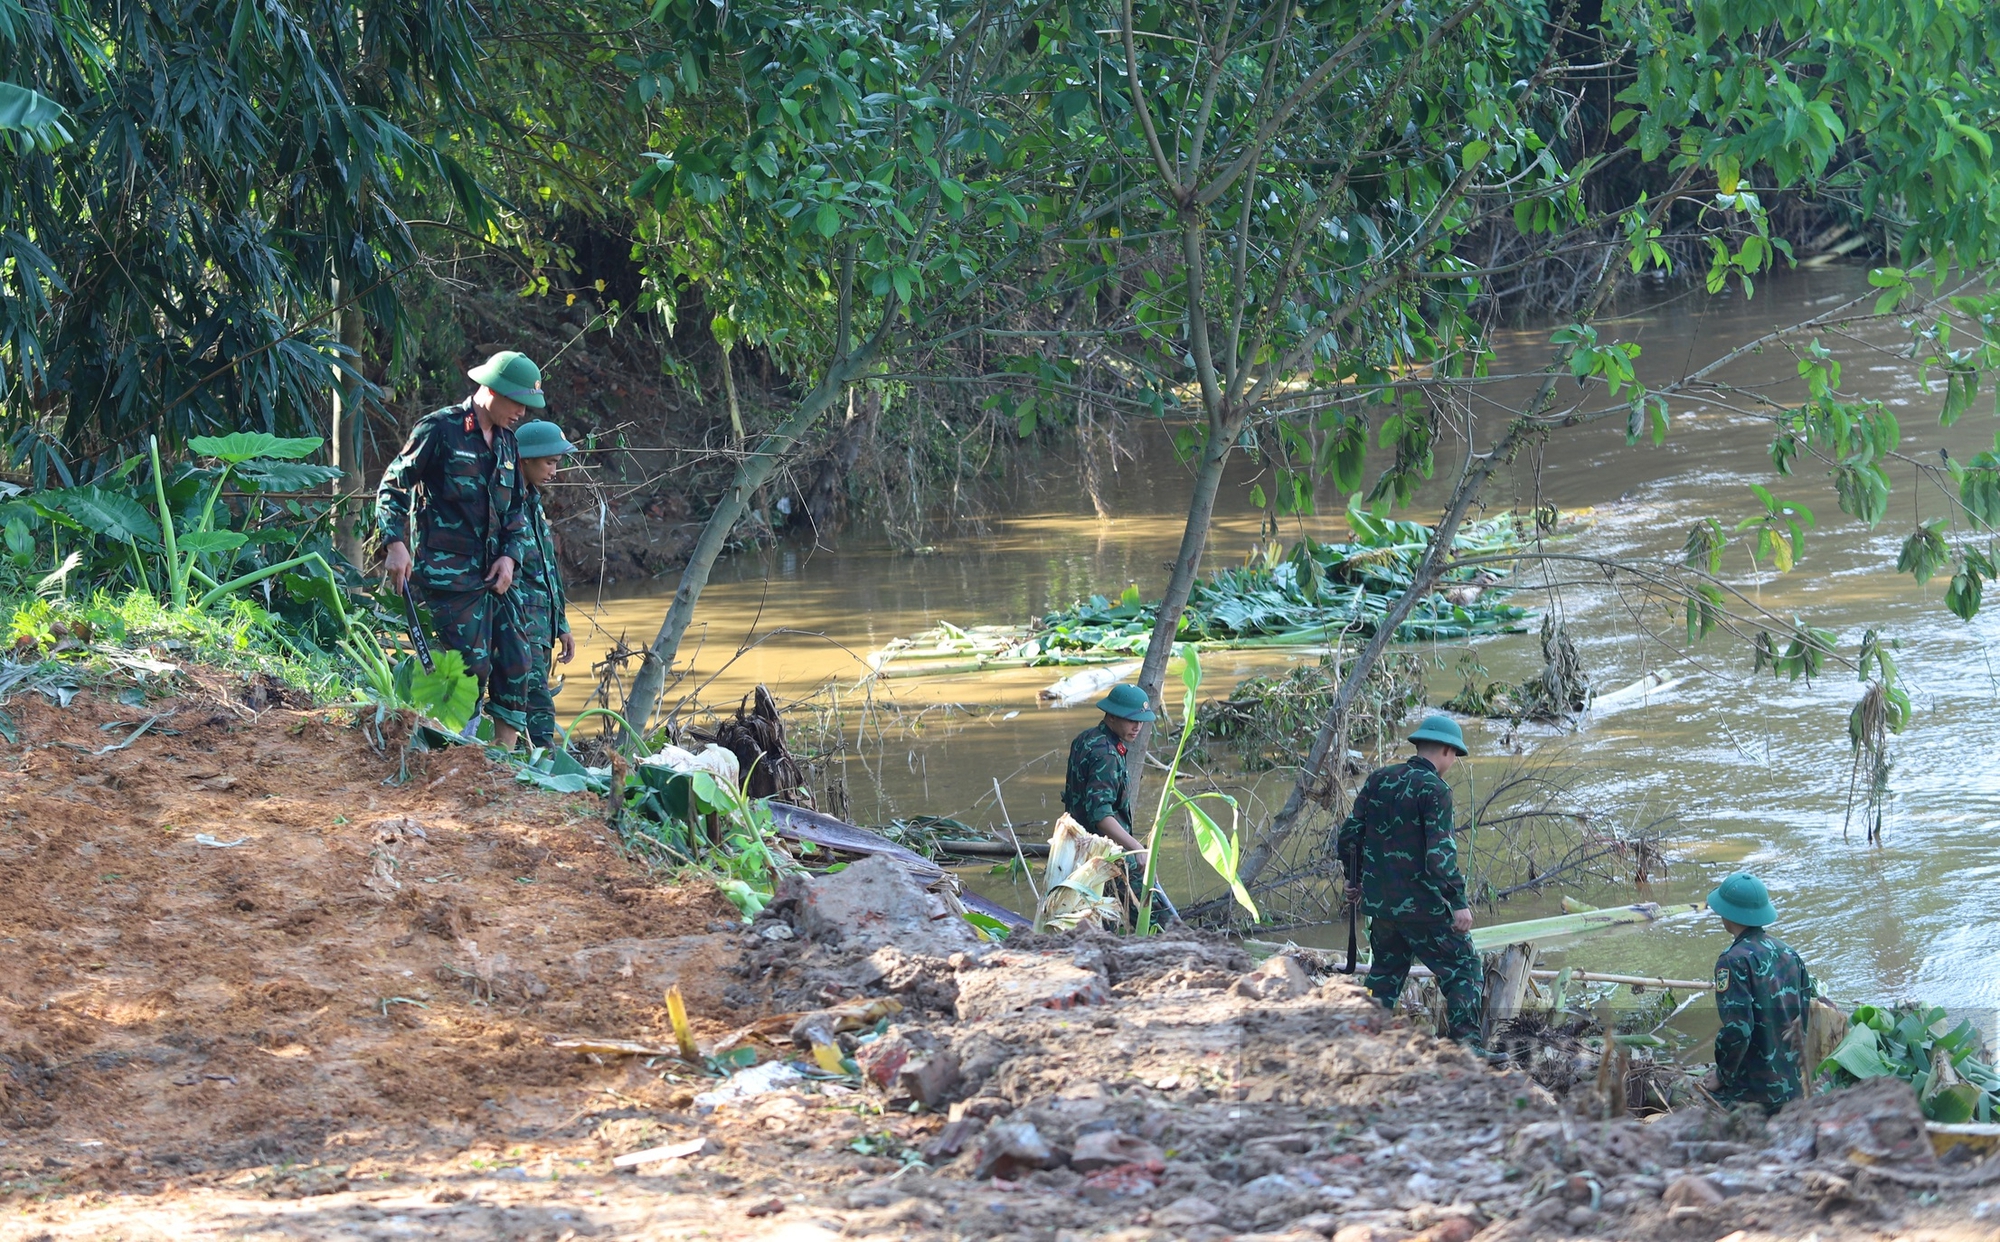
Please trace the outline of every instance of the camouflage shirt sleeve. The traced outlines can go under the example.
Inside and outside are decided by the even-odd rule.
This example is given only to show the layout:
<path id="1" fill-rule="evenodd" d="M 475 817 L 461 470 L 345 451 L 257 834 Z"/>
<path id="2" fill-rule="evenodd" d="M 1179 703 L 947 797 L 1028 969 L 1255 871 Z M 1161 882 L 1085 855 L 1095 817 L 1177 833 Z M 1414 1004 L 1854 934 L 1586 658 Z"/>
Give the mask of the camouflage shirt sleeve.
<path id="1" fill-rule="evenodd" d="M 1376 782 L 1372 773 L 1355 796 L 1348 815 L 1338 830 L 1336 849 L 1346 885 L 1352 891 L 1361 884 L 1359 853 L 1364 830 L 1362 810 L 1370 801 Z"/>
<path id="2" fill-rule="evenodd" d="M 384 545 L 396 542 L 411 543 L 412 489 L 422 478 L 434 459 L 437 442 L 437 426 L 434 420 L 426 418 L 418 421 L 403 448 L 384 470 L 378 489 L 376 508 L 376 520 Z"/>
<path id="3" fill-rule="evenodd" d="M 1726 1085 L 1742 1071 L 1751 1046 L 1755 1023 L 1755 995 L 1750 962 L 1746 957 L 1725 953 L 1717 963 L 1715 983 L 1720 1026 L 1714 1042 L 1716 1071 L 1719 1080 Z"/>
<path id="4" fill-rule="evenodd" d="M 494 447 L 498 461 L 513 460 L 513 485 L 507 496 L 505 514 L 500 526 L 500 554 L 510 558 L 518 568 L 526 558 L 529 535 L 528 522 L 527 483 L 520 470 L 518 452 L 511 432 L 497 433 Z M 505 438 L 504 450 L 499 440 L 503 433 Z"/>
<path id="5" fill-rule="evenodd" d="M 1423 795 L 1425 803 L 1421 810 L 1425 835 L 1425 851 L 1421 883 L 1428 887 L 1449 910 L 1455 911 L 1467 908 L 1466 887 L 1459 869 L 1453 832 L 1454 826 L 1453 800 L 1449 786 L 1434 775 Z"/>

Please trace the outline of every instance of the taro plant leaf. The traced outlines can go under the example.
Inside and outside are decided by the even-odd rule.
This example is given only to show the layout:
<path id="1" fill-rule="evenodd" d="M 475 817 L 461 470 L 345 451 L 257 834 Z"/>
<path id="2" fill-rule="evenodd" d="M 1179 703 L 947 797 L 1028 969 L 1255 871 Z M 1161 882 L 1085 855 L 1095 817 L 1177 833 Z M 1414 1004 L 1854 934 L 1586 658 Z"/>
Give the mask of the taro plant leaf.
<path id="1" fill-rule="evenodd" d="M 232 465 L 246 463 L 258 458 L 303 459 L 318 451 L 324 442 L 321 437 L 280 437 L 266 433 L 238 431 L 225 436 L 197 436 L 189 438 L 188 447 L 199 455 L 215 458 Z"/>
<path id="2" fill-rule="evenodd" d="M 177 545 L 182 553 L 207 554 L 232 552 L 244 545 L 248 540 L 247 536 L 240 532 L 229 530 L 201 530 L 182 534 Z"/>
<path id="3" fill-rule="evenodd" d="M 39 499 L 41 504 L 58 510 L 94 532 L 120 542 L 131 543 L 150 549 L 157 546 L 159 526 L 153 515 L 129 495 L 104 489 L 95 484 L 43 494 Z"/>
<path id="4" fill-rule="evenodd" d="M 585 792 L 593 789 L 589 777 L 570 773 L 558 774 L 545 773 L 524 765 L 517 773 L 517 780 L 537 785 L 553 792 L 569 794 Z"/>
<path id="5" fill-rule="evenodd" d="M 427 673 L 416 667 L 413 659 L 405 661 L 411 666 L 404 698 L 409 707 L 435 720 L 453 732 L 460 731 L 469 722 L 478 699 L 478 681 L 466 671 L 462 655 L 449 649 L 435 651 L 435 671 Z M 402 682 L 400 667 L 398 681 Z"/>
<path id="6" fill-rule="evenodd" d="M 333 467 L 309 463 L 256 458 L 241 464 L 234 476 L 247 489 L 263 492 L 290 493 L 310 490 L 342 477 L 344 472 Z"/>

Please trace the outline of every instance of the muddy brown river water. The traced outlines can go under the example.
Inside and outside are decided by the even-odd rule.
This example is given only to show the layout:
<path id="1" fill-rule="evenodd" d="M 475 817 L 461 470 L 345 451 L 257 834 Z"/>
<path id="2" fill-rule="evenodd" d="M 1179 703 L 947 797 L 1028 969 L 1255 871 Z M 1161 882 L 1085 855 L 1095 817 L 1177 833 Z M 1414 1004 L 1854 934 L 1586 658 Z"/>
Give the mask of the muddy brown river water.
<path id="1" fill-rule="evenodd" d="M 1676 399 L 1668 443 L 1626 447 L 1621 424 L 1571 430 L 1550 441 L 1536 474 L 1526 462 L 1491 485 L 1489 512 L 1545 501 L 1590 513 L 1569 550 L 1639 560 L 1677 560 L 1688 526 L 1711 514 L 1729 524 L 1753 510 L 1753 481 L 1817 513 L 1804 561 L 1787 576 L 1753 568 L 1743 547 L 1731 545 L 1724 574 L 1766 609 L 1836 631 L 1848 651 L 1871 626 L 1901 642 L 1897 660 L 1916 709 L 1907 732 L 1896 738 L 1883 846 L 1867 846 L 1859 820 L 1843 835 L 1852 762 L 1845 721 L 1860 688 L 1851 672 L 1834 668 L 1808 686 L 1752 677 L 1747 645 L 1720 633 L 1689 652 L 1678 618 L 1597 583 L 1515 594 L 1512 601 L 1563 615 L 1599 690 L 1618 688 L 1654 669 L 1687 681 L 1657 700 L 1589 721 L 1572 734 L 1526 729 L 1520 739 L 1573 767 L 1590 801 L 1634 825 L 1670 814 L 1668 876 L 1639 892 L 1628 882 L 1567 890 L 1584 902 L 1694 901 L 1731 868 L 1753 868 L 1773 888 L 1783 934 L 1841 1000 L 1921 999 L 1946 1005 L 1993 1031 L 2000 990 L 2000 670 L 1991 655 L 2000 609 L 1964 624 L 1943 608 L 1944 575 L 1921 587 L 1893 571 L 1897 550 L 1917 519 L 1947 513 L 1945 498 L 1897 467 L 1891 515 L 1873 531 L 1843 514 L 1819 468 L 1779 479 L 1768 462 L 1769 424 L 1748 411 Z M 729 706 L 760 681 L 787 698 L 835 687 L 852 730 L 865 707 L 896 708 L 898 727 L 861 734 L 846 765 L 854 819 L 867 824 L 926 813 L 996 824 L 995 777 L 1014 823 L 1057 816 L 1067 740 L 1095 720 L 1089 709 L 1045 710 L 1035 692 L 1068 669 L 859 683 L 869 651 L 938 623 L 1018 623 L 1093 592 L 1115 594 L 1131 581 L 1156 598 L 1177 543 L 1189 475 L 1156 436 L 1117 466 L 1110 521 L 1096 519 L 1069 464 L 1050 464 L 981 535 L 945 540 L 928 556 L 897 555 L 884 541 L 852 534 L 827 547 L 792 542 L 719 565 L 686 644 L 704 703 Z M 1783 274 L 1761 283 L 1755 300 L 1687 294 L 1630 312 L 1616 330 L 1643 344 L 1642 375 L 1658 383 L 1771 329 L 1824 311 L 1867 289 L 1863 270 L 1830 267 Z M 1968 457 L 1992 445 L 1997 418 L 1987 396 L 1950 431 L 1938 427 L 1939 391 L 1928 391 L 1888 330 L 1855 339 L 1821 335 L 1844 360 L 1847 391 L 1889 402 L 1903 423 L 1903 452 Z M 1726 938 L 1705 915 L 1586 942 L 1567 959 L 1596 969 L 1704 979 Z M 649 639 L 675 584 L 670 574 L 652 592 L 578 601 L 572 618 L 584 654 L 595 658 L 619 635 Z M 1249 461 L 1238 459 L 1207 548 L 1210 566 L 1239 562 L 1258 532 Z M 1783 402 L 1803 397 L 1792 355 L 1775 347 L 1732 366 L 1725 378 Z M 1516 681 L 1540 667 L 1533 634 L 1476 641 L 1490 678 Z M 1465 798 L 1512 761 L 1498 752 L 1499 725 L 1470 724 L 1473 759 L 1452 773 Z M 1216 653 L 1206 659 L 1205 697 L 1298 656 Z M 1176 899 L 1216 889 L 1201 861 L 1171 841 L 1163 875 Z M 1506 334 L 1495 372 L 1531 370 L 1547 355 L 1547 330 Z M 1265 820 L 1287 784 L 1272 777 L 1232 781 L 1250 821 Z M 1456 691 L 1462 643 L 1430 646 L 1433 704 Z M 1027 887 L 968 868 L 968 883 L 1021 909 L 1032 908 Z M 1552 912 L 1557 892 L 1481 910 L 1483 922 Z M 1330 499 L 1297 533 L 1338 534 L 1340 504 Z M 580 710 L 588 676 L 573 673 L 562 705 Z M 1295 931 L 1301 943 L 1334 944 L 1336 928 Z M 1404 516 L 1430 520 L 1439 496 L 1429 495 Z M 1440 442 L 1440 475 L 1462 447 Z"/>

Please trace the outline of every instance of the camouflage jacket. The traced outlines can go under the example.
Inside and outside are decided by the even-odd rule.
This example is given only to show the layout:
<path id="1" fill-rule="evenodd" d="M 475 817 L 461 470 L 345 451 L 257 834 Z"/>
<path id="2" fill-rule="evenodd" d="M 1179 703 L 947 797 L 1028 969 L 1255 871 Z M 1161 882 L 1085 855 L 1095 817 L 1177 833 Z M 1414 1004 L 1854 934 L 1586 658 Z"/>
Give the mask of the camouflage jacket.
<path id="1" fill-rule="evenodd" d="M 516 615 L 530 652 L 544 654 L 555 645 L 556 637 L 570 632 L 566 616 L 566 599 L 552 533 L 539 493 L 530 487 L 527 505 L 527 543 L 511 595 L 515 597 Z"/>
<path id="2" fill-rule="evenodd" d="M 1715 1066 L 1720 1088 L 1715 1097 L 1725 1104 L 1756 1103 L 1770 1111 L 1802 1093 L 1803 1027 L 1816 986 L 1798 954 L 1762 928 L 1748 928 L 1717 959 L 1714 982 L 1721 1025 L 1715 1040 Z"/>
<path id="3" fill-rule="evenodd" d="M 1378 769 L 1366 779 L 1338 833 L 1337 847 L 1350 891 L 1357 883 L 1362 897 L 1361 910 L 1370 917 L 1421 922 L 1449 922 L 1453 911 L 1467 907 L 1466 887 L 1458 866 L 1453 830 L 1453 803 L 1450 788 L 1428 760 L 1414 756 L 1405 763 Z M 1357 846 L 1360 854 L 1359 876 L 1354 870 Z"/>
<path id="4" fill-rule="evenodd" d="M 1063 796 L 1063 809 L 1088 830 L 1095 831 L 1097 825 L 1106 815 L 1116 816 L 1129 832 L 1133 828 L 1133 818 L 1126 797 L 1126 746 L 1101 723 L 1075 738 L 1070 749 Z"/>
<path id="5" fill-rule="evenodd" d="M 377 496 L 377 523 L 384 544 L 401 541 L 412 546 L 417 584 L 428 591 L 463 592 L 485 590 L 485 574 L 495 560 L 504 555 L 513 559 L 518 569 L 527 556 L 526 486 L 521 477 L 513 432 L 497 428 L 488 446 L 469 401 L 428 414 L 416 424 L 402 450 L 384 471 Z"/>

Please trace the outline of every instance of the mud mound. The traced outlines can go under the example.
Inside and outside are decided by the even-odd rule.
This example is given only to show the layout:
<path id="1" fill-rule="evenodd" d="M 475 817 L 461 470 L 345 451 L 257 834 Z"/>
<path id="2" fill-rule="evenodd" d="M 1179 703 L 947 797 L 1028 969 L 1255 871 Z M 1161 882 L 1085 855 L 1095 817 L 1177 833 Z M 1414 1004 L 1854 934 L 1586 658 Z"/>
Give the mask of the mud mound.
<path id="1" fill-rule="evenodd" d="M 783 902 L 745 934 L 712 888 L 664 886 L 616 852 L 592 800 L 526 791 L 474 753 L 419 757 L 408 776 L 332 715 L 275 706 L 255 715 L 212 693 L 138 707 L 87 696 L 65 710 L 35 699 L 9 704 L 25 744 L 0 758 L 0 1123 L 0 1242 L 217 1236 L 247 1239 L 843 1239 L 1176 1242 L 1500 1242 L 1593 1237 L 1658 1242 L 1991 1237 L 2000 1160 L 1943 1169 L 1899 1153 L 1915 1098 L 1809 1109 L 1774 1126 L 1676 1116 L 1646 1124 L 1567 1117 L 1539 1087 L 1400 1023 L 1344 978 L 1314 979 L 1295 961 L 1256 963 L 1236 944 L 1206 935 L 1035 937 L 941 954 L 905 944 L 813 943 Z M 661 992 L 677 983 L 708 1038 L 783 1009 L 865 1010 L 844 1029 L 786 1014 L 758 1027 L 823 1045 L 801 1064 L 688 1063 L 654 1053 L 670 1040 Z M 599 1052 L 551 1047 L 549 1035 L 596 1036 Z M 834 1073 L 829 1038 L 861 1073 Z M 1867 1167 L 1830 1149 L 1888 1153 Z"/>
<path id="2" fill-rule="evenodd" d="M 516 1131 L 559 1121 L 594 1065 L 547 1049 L 549 1034 L 639 1035 L 663 1030 L 662 989 L 677 982 L 712 1031 L 761 1013 L 743 988 L 722 996 L 735 911 L 709 886 L 671 887 L 638 874 L 615 850 L 595 801 L 530 792 L 470 750 L 412 757 L 408 780 L 337 714 L 272 708 L 258 714 L 195 698 L 135 706 L 86 694 L 63 709 L 34 695 L 9 705 L 23 744 L 0 761 L 0 1071 L 0 1119 L 9 1138 L 6 1163 L 37 1169 L 85 1166 L 101 1148 L 136 1153 L 130 1161 L 162 1178 L 257 1157 L 263 1162 L 348 1141 L 413 1144 L 431 1133 L 464 1136 L 497 1125 Z M 136 725 L 157 714 L 151 728 L 120 749 Z"/>

